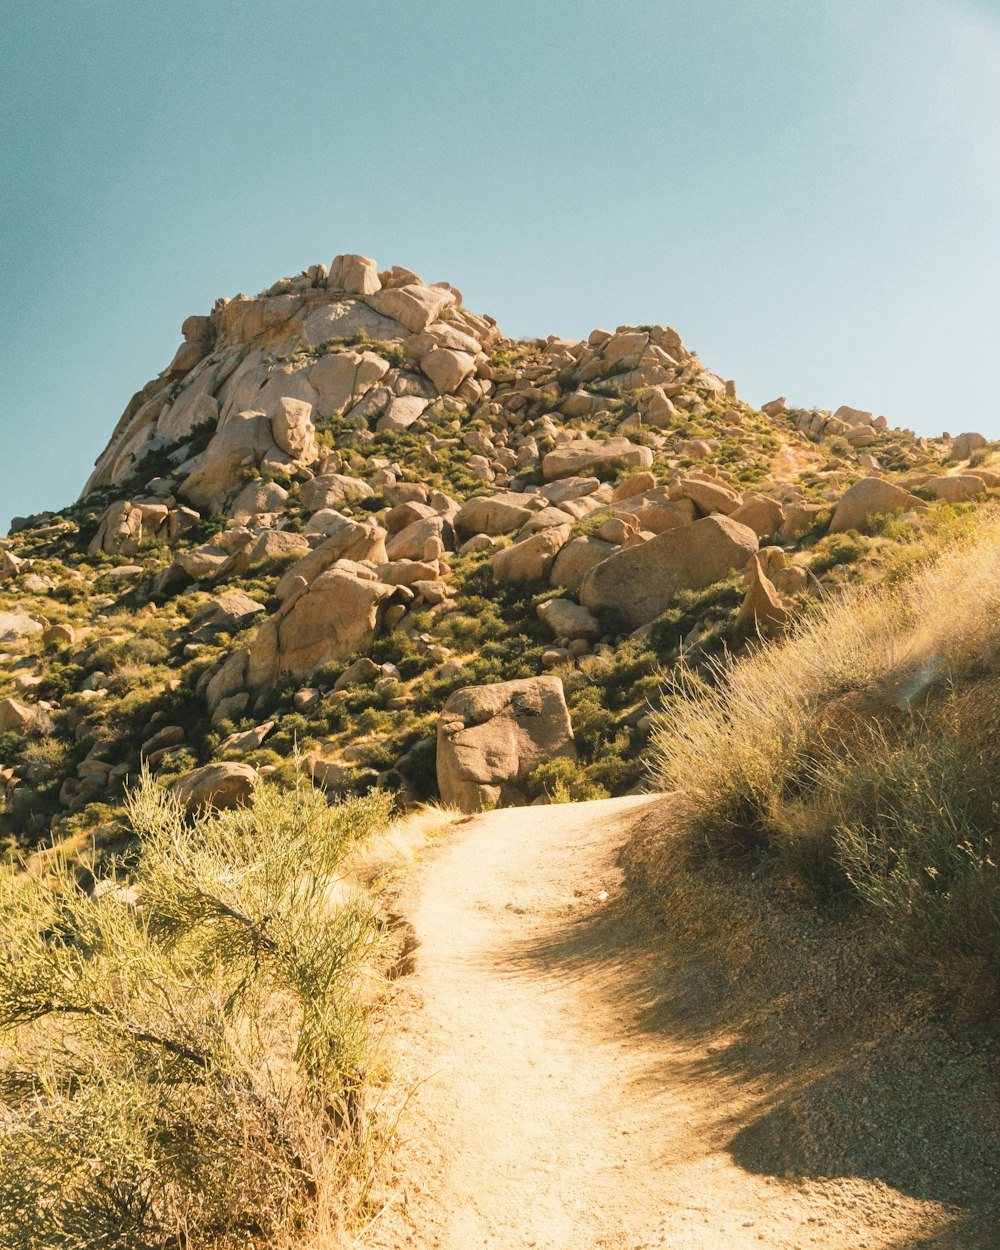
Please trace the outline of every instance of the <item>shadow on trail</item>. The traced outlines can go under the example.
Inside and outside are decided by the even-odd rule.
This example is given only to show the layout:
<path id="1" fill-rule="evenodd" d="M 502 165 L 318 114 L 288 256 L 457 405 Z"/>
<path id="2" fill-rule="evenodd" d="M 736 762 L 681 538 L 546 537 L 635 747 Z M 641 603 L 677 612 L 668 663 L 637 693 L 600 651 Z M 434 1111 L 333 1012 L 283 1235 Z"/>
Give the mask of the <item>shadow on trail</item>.
<path id="1" fill-rule="evenodd" d="M 773 882 L 750 879 L 747 872 L 718 864 L 658 881 L 654 895 L 649 893 L 648 846 L 669 837 L 668 814 L 660 803 L 623 816 L 607 837 L 620 840 L 637 824 L 647 849 L 637 855 L 633 838 L 620 859 L 627 889 L 607 903 L 568 910 L 565 924 L 553 934 L 518 939 L 496 953 L 501 975 L 542 977 L 549 985 L 568 987 L 584 1002 L 578 1018 L 606 1035 L 611 1020 L 619 1038 L 658 1037 L 664 1056 L 639 1077 L 650 1099 L 665 1091 L 711 1092 L 708 1148 L 726 1150 L 745 1171 L 792 1182 L 842 1177 L 881 1182 L 910 1197 L 949 1207 L 947 1228 L 894 1244 L 893 1250 L 995 1250 L 1000 1244 L 1000 1101 L 997 1097 L 998 1058 L 995 1044 L 952 1033 L 931 1019 L 891 971 L 878 965 L 856 919 L 829 916 L 792 899 Z"/>

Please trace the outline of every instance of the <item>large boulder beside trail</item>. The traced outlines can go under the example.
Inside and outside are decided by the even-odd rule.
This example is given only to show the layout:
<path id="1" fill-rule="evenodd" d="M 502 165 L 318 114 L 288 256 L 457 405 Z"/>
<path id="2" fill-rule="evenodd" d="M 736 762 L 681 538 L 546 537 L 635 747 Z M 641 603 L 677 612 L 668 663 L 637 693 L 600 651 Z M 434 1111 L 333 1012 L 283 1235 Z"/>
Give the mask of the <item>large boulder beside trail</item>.
<path id="1" fill-rule="evenodd" d="M 576 749 L 561 679 L 552 675 L 459 689 L 450 696 L 439 719 L 437 734 L 437 779 L 442 802 L 466 812 L 478 811 L 488 806 L 524 804 L 527 800 L 526 781 L 537 766 L 559 756 L 576 757 Z"/>
<path id="2" fill-rule="evenodd" d="M 580 589 L 580 602 L 588 608 L 615 608 L 632 628 L 636 628 L 649 622 L 666 610 L 679 591 L 701 589 L 723 579 L 734 570 L 743 568 L 759 546 L 757 535 L 750 528 L 724 516 L 714 515 L 679 528 L 668 530 L 638 545 L 621 549 L 591 570 L 584 579 Z"/>

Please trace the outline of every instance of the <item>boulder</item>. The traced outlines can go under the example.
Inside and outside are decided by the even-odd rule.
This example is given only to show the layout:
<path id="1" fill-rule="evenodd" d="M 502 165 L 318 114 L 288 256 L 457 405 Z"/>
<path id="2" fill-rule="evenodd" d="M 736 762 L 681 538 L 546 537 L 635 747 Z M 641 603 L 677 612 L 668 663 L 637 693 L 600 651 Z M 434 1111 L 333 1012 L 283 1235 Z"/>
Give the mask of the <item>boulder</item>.
<path id="1" fill-rule="evenodd" d="M 271 411 L 271 422 L 274 442 L 294 460 L 303 464 L 309 464 L 316 460 L 319 454 L 312 417 L 314 407 L 306 401 L 283 396 L 277 400 Z"/>
<path id="2" fill-rule="evenodd" d="M 653 499 L 646 500 L 639 497 L 633 500 L 626 500 L 617 510 L 618 517 L 631 521 L 637 529 L 654 533 L 659 533 L 692 523 L 698 516 L 698 511 L 694 502 L 687 498 L 664 502 Z"/>
<path id="3" fill-rule="evenodd" d="M 429 543 L 433 544 L 440 543 L 445 546 L 449 545 L 446 539 L 450 541 L 450 527 L 443 516 L 437 514 L 414 521 L 390 537 L 385 545 L 386 559 L 393 561 L 405 559 L 417 560 L 422 559 Z"/>
<path id="4" fill-rule="evenodd" d="M 846 405 L 842 405 L 833 414 L 833 419 L 849 426 L 871 426 L 874 419 L 873 413 L 863 410 L 858 410 Z"/>
<path id="5" fill-rule="evenodd" d="M 527 800 L 526 785 L 529 775 L 541 764 L 557 757 L 575 758 L 576 750 L 562 683 L 558 677 L 544 676 L 488 685 L 466 687 L 452 693 L 439 718 L 437 734 L 437 777 L 442 803 L 472 813 L 487 806 L 524 804 Z"/>
<path id="6" fill-rule="evenodd" d="M 71 625 L 62 623 L 48 625 L 44 630 L 42 636 L 42 642 L 46 647 L 57 648 L 73 645 L 76 638 L 76 632 Z"/>
<path id="7" fill-rule="evenodd" d="M 38 709 L 20 703 L 13 698 L 7 697 L 0 700 L 0 733 L 8 733 L 29 734 L 35 731 L 39 723 Z"/>
<path id="8" fill-rule="evenodd" d="M 370 684 L 382 675 L 382 670 L 369 657 L 362 657 L 346 669 L 336 680 L 333 687 L 334 691 L 340 691 L 352 685 L 365 684 Z"/>
<path id="9" fill-rule="evenodd" d="M 568 541 L 571 530 L 568 524 L 543 530 L 520 542 L 499 551 L 492 557 L 492 572 L 494 581 L 498 583 L 517 583 L 540 580 L 548 577 L 558 552 Z"/>
<path id="10" fill-rule="evenodd" d="M 272 529 L 264 529 L 255 540 L 237 549 L 229 558 L 219 571 L 219 576 L 232 576 L 239 575 L 256 566 L 274 560 L 304 556 L 310 549 L 305 535 Z"/>
<path id="11" fill-rule="evenodd" d="M 428 406 L 429 401 L 419 396 L 410 395 L 392 397 L 383 414 L 379 418 L 376 424 L 376 431 L 382 433 L 405 430 L 410 428 L 422 415 Z"/>
<path id="12" fill-rule="evenodd" d="M 265 605 L 240 592 L 230 591 L 210 599 L 198 607 L 190 619 L 189 629 L 205 636 L 222 631 L 233 632 L 242 628 L 257 614 L 266 610 Z"/>
<path id="13" fill-rule="evenodd" d="M 373 496 L 375 491 L 362 479 L 338 473 L 324 473 L 303 484 L 300 488 L 299 499 L 304 510 L 311 513 L 326 508 L 340 509 L 348 502 Z"/>
<path id="14" fill-rule="evenodd" d="M 830 513 L 829 505 L 792 502 L 785 507 L 785 517 L 778 533 L 780 541 L 787 543 L 795 540 L 810 529 L 824 513 Z"/>
<path id="15" fill-rule="evenodd" d="M 431 381 L 441 395 L 450 395 L 457 391 L 462 384 L 475 370 L 475 356 L 466 352 L 444 347 L 432 349 L 421 358 L 420 365 L 421 369 Z"/>
<path id="16" fill-rule="evenodd" d="M 376 262 L 369 258 L 354 254 L 337 255 L 331 263 L 326 284 L 328 290 L 363 296 L 371 295 L 379 291 L 381 287 Z"/>
<path id="17" fill-rule="evenodd" d="M 513 532 L 520 529 L 532 516 L 531 510 L 524 506 L 526 496 L 512 492 L 507 492 L 494 495 L 476 496 L 466 501 L 454 518 L 454 525 L 460 539 L 465 539 L 476 534 L 486 534 L 494 536 Z"/>
<path id="18" fill-rule="evenodd" d="M 595 640 L 600 637 L 601 631 L 598 621 L 588 609 L 568 599 L 558 598 L 548 600 L 538 605 L 536 610 L 538 615 L 551 629 L 555 638 Z"/>
<path id="19" fill-rule="evenodd" d="M 565 478 L 539 488 L 538 494 L 552 505 L 560 506 L 568 502 L 587 498 L 602 490 L 602 485 L 597 477 L 590 476 Z"/>
<path id="20" fill-rule="evenodd" d="M 220 666 L 205 683 L 204 692 L 209 711 L 214 713 L 225 702 L 242 694 L 245 688 L 249 650 L 245 648 L 240 648 L 228 654 Z"/>
<path id="21" fill-rule="evenodd" d="M 339 560 L 370 561 L 377 564 L 386 562 L 385 531 L 372 522 L 359 523 L 343 517 L 341 522 L 329 536 L 288 569 L 275 588 L 275 596 L 282 601 L 290 598 Z"/>
<path id="22" fill-rule="evenodd" d="M 923 483 L 923 487 L 937 499 L 953 503 L 965 502 L 981 497 L 985 492 L 986 486 L 983 478 L 973 474 L 938 475 Z"/>
<path id="23" fill-rule="evenodd" d="M 716 512 L 730 516 L 742 503 L 742 498 L 738 492 L 718 481 L 709 481 L 699 478 L 681 478 L 669 487 L 669 499 L 674 500 L 689 499 L 694 502 L 701 512 L 706 515 Z"/>
<path id="24" fill-rule="evenodd" d="M 244 411 L 233 415 L 215 434 L 209 444 L 179 488 L 179 493 L 197 507 L 217 506 L 220 500 L 239 485 L 246 470 L 256 468 L 269 450 L 274 447 L 271 422 L 263 412 Z"/>
<path id="25" fill-rule="evenodd" d="M 550 571 L 550 583 L 577 592 L 588 572 L 609 557 L 615 551 L 612 544 L 592 536 L 583 536 L 573 539 L 561 548 Z"/>
<path id="26" fill-rule="evenodd" d="M 255 479 L 244 486 L 227 509 L 229 515 L 238 521 L 245 522 L 261 515 L 268 515 L 284 511 L 288 498 L 288 491 L 276 482 L 263 479 Z"/>
<path id="27" fill-rule="evenodd" d="M 334 566 L 311 581 L 302 593 L 286 601 L 275 615 L 261 625 L 251 646 L 246 680 L 252 689 L 271 687 L 282 674 L 298 678 L 306 677 L 324 664 L 343 660 L 372 646 L 380 623 L 380 610 L 397 592 L 397 588 Z"/>
<path id="28" fill-rule="evenodd" d="M 736 617 L 735 628 L 742 631 L 755 628 L 762 634 L 772 635 L 780 632 L 788 623 L 789 615 L 774 584 L 769 580 L 762 562 L 762 552 L 757 552 L 747 568 L 747 593 Z"/>
<path id="29" fill-rule="evenodd" d="M 615 608 L 632 629 L 652 620 L 666 609 L 680 590 L 704 588 L 724 578 L 735 569 L 743 568 L 758 547 L 757 535 L 750 528 L 723 516 L 711 516 L 682 527 L 664 532 L 639 545 L 618 551 L 588 573 L 581 586 L 580 599 L 583 606 Z"/>
<path id="30" fill-rule="evenodd" d="M 983 435 L 975 432 L 967 432 L 956 436 L 952 443 L 948 459 L 954 462 L 969 460 L 973 453 L 987 446 L 987 441 Z"/>
<path id="31" fill-rule="evenodd" d="M 454 294 L 450 289 L 411 284 L 381 290 L 367 298 L 367 304 L 377 312 L 400 323 L 413 333 L 420 333 L 432 322 L 436 320 L 444 309 L 455 302 Z"/>
<path id="32" fill-rule="evenodd" d="M 619 503 L 657 488 L 657 481 L 652 472 L 645 471 L 632 474 L 624 478 L 615 487 L 611 498 L 614 503 Z"/>
<path id="33" fill-rule="evenodd" d="M 326 419 L 347 411 L 364 398 L 389 370 L 389 362 L 371 351 L 361 352 L 344 350 L 331 352 L 321 357 L 309 372 L 309 382 L 318 394 L 316 409 Z"/>
<path id="34" fill-rule="evenodd" d="M 650 448 L 635 444 L 624 438 L 612 438 L 605 440 L 581 439 L 565 443 L 546 454 L 542 463 L 543 476 L 547 482 L 566 477 L 583 475 L 608 476 L 617 466 L 647 470 L 653 463 L 653 454 Z"/>
<path id="35" fill-rule="evenodd" d="M 0 644 L 11 642 L 31 634 L 43 632 L 43 625 L 26 614 L 6 612 L 0 612 Z"/>
<path id="36" fill-rule="evenodd" d="M 173 795 L 189 814 L 208 809 L 228 809 L 244 806 L 252 795 L 254 783 L 258 775 L 255 769 L 246 764 L 235 762 L 209 764 L 186 773 L 177 778 L 171 787 Z"/>
<path id="37" fill-rule="evenodd" d="M 778 501 L 758 493 L 749 493 L 744 495 L 742 504 L 729 514 L 732 519 L 753 529 L 762 541 L 778 533 L 785 517 L 784 509 Z"/>
<path id="38" fill-rule="evenodd" d="M 843 495 L 834 512 L 829 529 L 830 534 L 853 530 L 865 531 L 875 516 L 894 515 L 915 508 L 927 508 L 925 504 L 902 488 L 880 478 L 865 478 L 855 484 Z"/>

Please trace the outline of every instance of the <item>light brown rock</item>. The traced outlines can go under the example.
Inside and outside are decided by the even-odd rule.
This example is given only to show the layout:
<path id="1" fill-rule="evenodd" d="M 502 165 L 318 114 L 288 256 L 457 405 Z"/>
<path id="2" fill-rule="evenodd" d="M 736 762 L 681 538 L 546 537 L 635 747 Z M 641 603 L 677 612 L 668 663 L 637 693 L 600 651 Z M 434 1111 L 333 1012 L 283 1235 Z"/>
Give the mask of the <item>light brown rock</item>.
<path id="1" fill-rule="evenodd" d="M 294 460 L 303 464 L 310 464 L 318 458 L 318 450 L 312 417 L 313 409 L 311 404 L 300 399 L 280 397 L 271 410 L 271 422 L 274 442 Z"/>
<path id="2" fill-rule="evenodd" d="M 411 284 L 381 290 L 367 297 L 367 304 L 377 312 L 398 322 L 414 333 L 423 332 L 429 324 L 437 319 L 443 310 L 454 303 L 454 296 L 451 291 L 442 288 Z"/>
<path id="3" fill-rule="evenodd" d="M 258 775 L 255 769 L 246 764 L 237 762 L 210 763 L 180 776 L 171 786 L 173 795 L 189 813 L 210 809 L 228 809 L 246 805 L 252 795 L 254 783 Z"/>
<path id="4" fill-rule="evenodd" d="M 326 508 L 340 509 L 347 503 L 359 499 L 370 497 L 374 494 L 373 489 L 362 479 L 338 473 L 320 474 L 300 487 L 299 500 L 304 510 L 311 513 Z"/>
<path id="5" fill-rule="evenodd" d="M 702 513 L 707 515 L 716 512 L 726 515 L 732 514 L 742 504 L 742 498 L 739 493 L 721 482 L 709 481 L 699 478 L 684 477 L 671 484 L 668 492 L 671 500 L 689 499 L 693 501 Z"/>
<path id="6" fill-rule="evenodd" d="M 588 609 L 568 599 L 556 598 L 540 603 L 536 610 L 538 615 L 551 629 L 555 638 L 578 639 L 593 641 L 600 637 L 601 631 L 598 621 Z"/>
<path id="7" fill-rule="evenodd" d="M 437 725 L 437 774 L 442 803 L 470 813 L 487 806 L 525 804 L 527 779 L 537 766 L 557 757 L 575 758 L 576 750 L 562 683 L 558 677 L 546 676 L 461 689 L 450 695 Z"/>
<path id="8" fill-rule="evenodd" d="M 492 557 L 492 572 L 494 581 L 501 584 L 540 580 L 548 577 L 558 552 L 568 541 L 571 530 L 569 524 L 545 529 L 507 548 L 501 549 Z"/>
<path id="9" fill-rule="evenodd" d="M 680 590 L 703 588 L 723 579 L 735 569 L 744 567 L 758 547 L 758 538 L 752 530 L 724 516 L 712 516 L 683 527 L 662 533 L 637 546 L 619 551 L 590 571 L 581 586 L 580 599 L 583 606 L 615 608 L 632 628 L 643 625 L 664 611 Z"/>
<path id="10" fill-rule="evenodd" d="M 311 581 L 302 593 L 286 601 L 276 614 L 261 625 L 251 646 L 246 679 L 252 689 L 270 687 L 283 675 L 299 678 L 308 676 L 323 664 L 342 660 L 371 646 L 378 630 L 380 609 L 396 592 L 396 588 L 374 580 L 364 579 L 334 566 Z"/>
<path id="11" fill-rule="evenodd" d="M 894 515 L 915 508 L 927 508 L 925 504 L 900 487 L 880 478 L 866 478 L 856 483 L 842 497 L 835 509 L 829 529 L 830 533 L 844 532 L 852 529 L 863 531 L 867 529 L 875 516 Z"/>
<path id="12" fill-rule="evenodd" d="M 524 506 L 525 496 L 514 493 L 502 493 L 494 495 L 477 496 L 468 500 L 460 509 L 454 519 L 454 526 L 460 538 L 464 539 L 476 534 L 500 535 L 518 530 L 531 518 L 532 511 Z"/>
<path id="13" fill-rule="evenodd" d="M 326 285 L 328 290 L 364 296 L 372 295 L 380 290 L 381 284 L 378 275 L 377 265 L 374 260 L 355 254 L 343 254 L 335 257 L 331 263 Z"/>
<path id="14" fill-rule="evenodd" d="M 943 475 L 932 478 L 923 483 L 923 487 L 936 498 L 953 503 L 965 502 L 981 497 L 985 492 L 986 486 L 983 478 L 972 474 L 957 474 L 955 475 Z"/>
<path id="15" fill-rule="evenodd" d="M 624 438 L 613 438 L 605 440 L 582 439 L 565 443 L 546 454 L 542 461 L 543 476 L 547 482 L 565 477 L 582 475 L 607 476 L 619 465 L 632 468 L 643 469 L 649 468 L 654 460 L 651 448 L 638 445 Z"/>
<path id="16" fill-rule="evenodd" d="M 747 591 L 736 618 L 735 626 L 737 630 L 746 631 L 754 628 L 762 634 L 770 636 L 781 632 L 788 623 L 789 615 L 774 584 L 769 579 L 762 564 L 762 554 L 758 552 L 752 559 L 747 569 Z"/>
<path id="17" fill-rule="evenodd" d="M 749 493 L 744 495 L 742 504 L 730 513 L 732 519 L 753 529 L 761 541 L 778 533 L 784 520 L 784 510 L 779 501 L 758 493 Z"/>
<path id="18" fill-rule="evenodd" d="M 217 506 L 223 497 L 240 485 L 244 471 L 258 466 L 266 453 L 274 446 L 271 423 L 265 413 L 245 411 L 233 415 L 216 433 L 179 489 L 180 494 L 197 507 Z"/>
<path id="19" fill-rule="evenodd" d="M 556 557 L 550 572 L 550 584 L 578 592 L 587 573 L 593 568 L 609 557 L 614 551 L 614 545 L 591 536 L 583 536 L 573 539 L 563 546 Z"/>
<path id="20" fill-rule="evenodd" d="M 421 358 L 420 367 L 442 395 L 454 394 L 475 369 L 475 356 L 463 351 L 443 347 L 431 350 Z"/>

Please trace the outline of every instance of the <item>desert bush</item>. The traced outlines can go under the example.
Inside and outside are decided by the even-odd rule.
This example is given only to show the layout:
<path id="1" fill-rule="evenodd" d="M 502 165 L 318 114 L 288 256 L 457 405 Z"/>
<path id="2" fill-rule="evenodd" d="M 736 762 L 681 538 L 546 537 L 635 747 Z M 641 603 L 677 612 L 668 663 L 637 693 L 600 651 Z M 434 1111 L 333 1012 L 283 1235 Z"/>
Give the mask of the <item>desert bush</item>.
<path id="1" fill-rule="evenodd" d="M 56 861 L 44 875 L 4 868 L 0 877 L 0 1243 L 14 1250 L 42 1247 L 243 1247 L 285 1244 L 334 1221 L 365 1136 L 366 1041 L 363 978 L 379 942 L 379 927 L 365 897 L 337 892 L 337 869 L 348 850 L 387 821 L 388 804 L 381 794 L 331 808 L 321 794 L 302 786 L 287 793 L 260 783 L 247 808 L 186 819 L 177 803 L 146 775 L 128 798 L 128 815 L 143 849 L 133 877 L 87 893 L 69 867 Z"/>
<path id="2" fill-rule="evenodd" d="M 759 648 L 740 660 L 722 659 L 699 674 L 680 672 L 667 690 L 653 743 L 655 777 L 660 787 L 678 792 L 679 819 L 695 843 L 715 854 L 752 851 L 772 855 L 795 883 L 817 895 L 846 890 L 881 917 L 899 946 L 941 964 L 946 950 L 983 960 L 1000 946 L 1000 891 L 992 840 L 996 822 L 996 678 L 1000 633 L 1000 513 L 994 509 L 948 531 L 949 542 L 903 578 L 855 589 L 800 623 L 781 644 Z"/>

